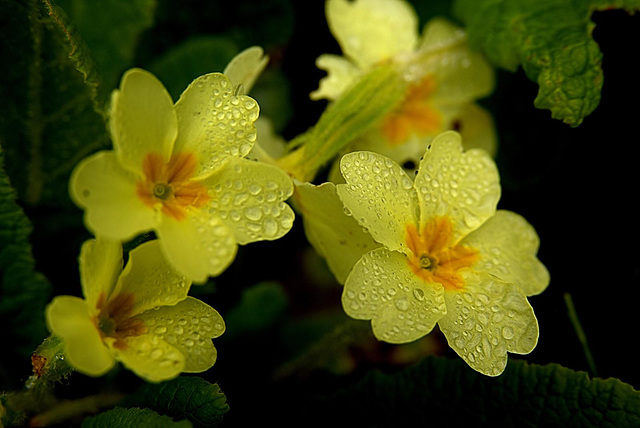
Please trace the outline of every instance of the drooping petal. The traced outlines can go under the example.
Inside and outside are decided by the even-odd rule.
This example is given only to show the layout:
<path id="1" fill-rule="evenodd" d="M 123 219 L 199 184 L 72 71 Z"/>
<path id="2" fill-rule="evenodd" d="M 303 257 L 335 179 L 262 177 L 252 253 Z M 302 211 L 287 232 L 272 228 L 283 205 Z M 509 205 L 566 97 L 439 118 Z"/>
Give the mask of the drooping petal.
<path id="1" fill-rule="evenodd" d="M 216 276 L 229 266 L 234 259 L 237 251 L 237 244 L 232 231 L 219 217 L 210 215 L 206 211 L 187 216 L 183 221 L 177 221 L 166 216 L 156 230 L 166 259 L 179 271 L 194 282 L 199 283 L 206 281 L 209 276 Z"/>
<path id="2" fill-rule="evenodd" d="M 128 368 L 142 378 L 150 382 L 159 382 L 171 379 L 176 377 L 184 370 L 185 362 L 185 356 L 178 350 L 153 332 L 138 336 L 133 336 L 126 338 L 125 347 L 112 347 L 118 359 Z M 111 342 L 110 346 L 115 346 Z"/>
<path id="3" fill-rule="evenodd" d="M 140 317 L 151 330 L 159 339 L 166 342 L 177 349 L 185 357 L 184 372 L 203 372 L 215 364 L 217 352 L 211 340 L 224 333 L 225 327 L 223 319 L 216 310 L 199 300 L 188 296 L 186 299 L 173 306 L 163 306 L 158 309 L 145 312 Z"/>
<path id="4" fill-rule="evenodd" d="M 443 288 L 440 284 L 426 283 L 411 272 L 405 254 L 383 248 L 378 248 L 364 255 L 356 264 L 346 280 L 342 298 L 343 308 L 348 315 L 357 319 L 371 319 L 374 334 L 378 339 L 391 343 L 405 343 L 413 341 L 429 333 L 446 312 Z"/>
<path id="5" fill-rule="evenodd" d="M 402 53 L 413 51 L 417 45 L 418 33 L 418 18 L 411 6 L 407 2 L 401 1 L 375 0 L 358 0 L 354 1 L 338 0 L 329 0 L 326 4 L 325 12 L 330 30 L 338 42 L 345 56 L 351 59 L 363 69 Z"/>
<path id="6" fill-rule="evenodd" d="M 196 78 L 183 93 L 175 106 L 178 119 L 179 132 L 174 148 L 174 153 L 186 152 L 195 154 L 199 162 L 193 177 L 200 178 L 205 177 L 221 167 L 232 157 L 244 157 L 250 152 L 256 139 L 256 132 L 254 124 L 259 115 L 259 106 L 255 100 L 245 95 L 235 95 L 235 89 L 227 76 L 219 73 L 212 73 Z"/>
<path id="7" fill-rule="evenodd" d="M 310 94 L 310 98 L 314 100 L 323 99 L 335 100 L 349 87 L 362 72 L 358 67 L 348 60 L 340 56 L 329 54 L 323 54 L 316 59 L 316 66 L 321 69 L 327 71 L 328 75 L 320 80 L 319 88 Z"/>
<path id="8" fill-rule="evenodd" d="M 291 229 L 294 218 L 294 214 L 291 208 L 284 202 L 293 192 L 293 184 L 291 178 L 282 170 L 274 166 L 241 158 L 232 158 L 223 168 L 201 182 L 208 188 L 211 199 L 207 208 L 209 213 L 223 219 L 226 225 L 232 230 L 236 241 L 242 245 L 252 242 L 263 240 L 272 240 L 280 238 Z"/>
<path id="9" fill-rule="evenodd" d="M 474 266 L 474 270 L 488 273 L 497 277 L 504 281 L 516 284 L 522 293 L 528 296 L 541 293 L 549 284 L 549 272 L 536 256 L 539 246 L 539 238 L 534 228 L 521 216 L 510 211 L 499 210 L 478 229 L 467 236 L 461 243 L 471 246 L 480 252 L 480 257 Z"/>
<path id="10" fill-rule="evenodd" d="M 242 93 L 247 94 L 250 92 L 255 82 L 268 64 L 269 57 L 264 55 L 263 49 L 257 46 L 253 46 L 246 49 L 235 56 L 229 63 L 222 73 L 227 76 L 234 87 L 239 87 L 241 84 Z"/>
<path id="11" fill-rule="evenodd" d="M 127 240 L 142 232 L 152 229 L 156 225 L 157 217 L 152 209 L 146 205 L 138 195 L 136 190 L 137 176 L 123 168 L 118 161 L 113 151 L 101 151 L 81 161 L 74 170 L 70 179 L 70 195 L 76 204 L 85 209 L 85 224 L 93 233 L 115 240 Z"/>
<path id="12" fill-rule="evenodd" d="M 132 294 L 134 300 L 131 315 L 135 315 L 158 306 L 173 305 L 185 299 L 188 293 L 191 283 L 189 279 L 179 272 L 167 261 L 162 251 L 160 242 L 156 239 L 144 243 L 130 251 L 128 263 L 121 275 L 114 295 L 122 292 Z"/>
<path id="13" fill-rule="evenodd" d="M 514 284 L 503 282 L 496 278 L 484 273 L 475 273 L 467 271 L 465 275 L 465 286 L 463 291 L 445 291 L 447 313 L 438 323 L 450 346 L 457 353 L 474 369 L 488 376 L 496 376 L 502 373 L 507 363 L 507 353 L 527 354 L 533 350 L 538 341 L 538 324 L 532 309 L 526 298 Z"/>
<path id="14" fill-rule="evenodd" d="M 420 205 L 420 223 L 425 224 L 434 217 L 449 216 L 453 224 L 453 244 L 457 243 L 463 237 L 477 228 L 495 213 L 500 194 L 499 178 L 496 165 L 487 153 L 481 150 L 473 149 L 463 153 L 460 135 L 452 130 L 438 135 L 432 142 L 430 147 L 425 153 L 414 182 Z"/>
<path id="15" fill-rule="evenodd" d="M 405 242 L 406 226 L 417 222 L 417 201 L 413 183 L 400 166 L 388 158 L 372 152 L 353 152 L 343 156 L 340 167 L 347 184 L 337 184 L 337 192 L 344 205 L 361 226 L 365 227 L 375 240 L 391 250 L 407 251 Z"/>
<path id="16" fill-rule="evenodd" d="M 131 69 L 123 74 L 119 90 L 114 91 L 112 98 L 110 122 L 110 128 L 115 151 L 121 164 L 131 171 L 142 174 L 142 164 L 146 154 L 154 152 L 160 154 L 165 161 L 169 160 L 174 142 L 178 131 L 177 119 L 171 97 L 160 81 L 153 74 L 141 69 Z"/>
<path id="17" fill-rule="evenodd" d="M 122 269 L 122 247 L 121 242 L 99 237 L 98 239 L 85 241 L 81 248 L 79 259 L 79 268 L 81 279 L 82 288 L 87 304 L 91 308 L 96 308 L 100 296 L 107 298 L 111 295 Z"/>
<path id="18" fill-rule="evenodd" d="M 308 183 L 297 182 L 294 198 L 297 206 L 302 214 L 305 233 L 310 243 L 321 256 L 326 259 L 329 268 L 339 283 L 344 284 L 348 274 L 359 259 L 366 253 L 380 246 L 369 233 L 365 232 L 355 219 L 344 212 L 344 207 L 337 194 L 335 185 L 329 182 L 318 186 Z"/>
<path id="19" fill-rule="evenodd" d="M 110 350 L 105 346 L 99 331 L 94 322 L 94 315 L 85 300 L 72 296 L 56 296 L 45 310 L 46 323 L 50 331 L 61 338 L 64 343 L 65 355 L 70 365 L 80 372 L 90 376 L 102 376 L 115 365 L 115 359 Z"/>

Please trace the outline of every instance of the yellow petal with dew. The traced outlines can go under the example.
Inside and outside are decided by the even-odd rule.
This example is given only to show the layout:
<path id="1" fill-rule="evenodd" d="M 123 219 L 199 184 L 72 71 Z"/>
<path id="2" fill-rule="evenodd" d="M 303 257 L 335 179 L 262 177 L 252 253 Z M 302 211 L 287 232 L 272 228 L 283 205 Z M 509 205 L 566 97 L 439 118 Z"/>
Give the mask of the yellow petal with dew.
<path id="1" fill-rule="evenodd" d="M 430 148 L 426 151 L 415 179 L 415 185 L 420 205 L 420 223 L 425 224 L 434 218 L 446 216 L 451 219 L 453 227 L 453 238 L 452 243 L 456 243 L 470 232 L 476 229 L 495 213 L 500 194 L 499 175 L 495 164 L 489 155 L 481 150 L 473 149 L 463 153 L 460 135 L 452 130 L 438 135 L 432 142 Z"/>
<path id="2" fill-rule="evenodd" d="M 342 158 L 340 167 L 347 184 L 337 184 L 337 192 L 344 205 L 360 225 L 366 228 L 375 240 L 391 250 L 406 251 L 405 236 L 405 228 L 407 224 L 417 224 L 417 200 L 412 181 L 400 166 L 387 157 L 371 152 L 360 151 L 347 154 Z"/>
<path id="3" fill-rule="evenodd" d="M 285 154 L 287 141 L 275 132 L 272 122 L 264 116 L 260 116 L 255 123 L 258 137 L 252 150 L 246 158 L 255 159 L 261 162 L 269 163 L 273 163 L 273 160 L 281 157 Z"/>
<path id="4" fill-rule="evenodd" d="M 461 243 L 471 246 L 480 252 L 480 258 L 474 266 L 474 270 L 485 272 L 507 282 L 516 284 L 522 293 L 528 296 L 541 293 L 549 284 L 549 272 L 536 256 L 539 246 L 539 238 L 535 230 L 524 218 L 517 214 L 509 211 L 499 210 L 478 229 L 467 236 Z"/>
<path id="5" fill-rule="evenodd" d="M 319 88 L 310 94 L 310 98 L 314 100 L 323 99 L 335 100 L 355 81 L 362 71 L 350 61 L 340 56 L 329 54 L 323 54 L 316 59 L 316 66 L 321 69 L 327 71 L 328 75 L 320 80 Z"/>
<path id="6" fill-rule="evenodd" d="M 196 283 L 204 283 L 209 276 L 216 276 L 226 269 L 234 259 L 237 251 L 237 244 L 232 231 L 219 216 L 210 215 L 205 211 L 188 216 L 185 220 L 179 221 L 165 217 L 156 230 L 162 246 L 163 252 L 167 260 L 181 273 Z"/>
<path id="7" fill-rule="evenodd" d="M 89 307 L 96 309 L 100 296 L 106 297 L 110 296 L 117 282 L 119 276 L 122 270 L 122 246 L 120 242 L 100 237 L 99 238 L 85 241 L 82 246 L 79 258 L 79 267 L 83 294 Z"/>
<path id="8" fill-rule="evenodd" d="M 113 151 L 101 151 L 85 159 L 78 164 L 72 173 L 70 180 L 70 193 L 71 197 L 77 205 L 85 209 L 84 221 L 88 229 L 96 234 L 115 240 L 127 240 L 142 232 L 152 229 L 156 225 L 157 217 L 154 210 L 145 205 L 144 201 L 140 199 L 136 191 L 136 183 L 139 178 L 134 174 L 122 168 Z"/>
<path id="9" fill-rule="evenodd" d="M 201 182 L 208 188 L 211 199 L 207 208 L 209 214 L 221 218 L 232 231 L 236 241 L 243 245 L 254 241 L 279 239 L 291 229 L 294 219 L 294 214 L 291 208 L 284 202 L 293 192 L 293 184 L 291 178 L 283 171 L 277 167 L 259 162 L 238 158 L 233 158 L 223 168 Z"/>
<path id="10" fill-rule="evenodd" d="M 325 11 L 330 30 L 338 42 L 345 56 L 354 61 L 360 68 L 365 69 L 374 64 L 387 60 L 405 52 L 410 52 L 414 50 L 418 41 L 418 18 L 410 4 L 404 1 L 390 0 L 358 0 L 354 1 L 338 0 L 327 0 Z"/>
<path id="11" fill-rule="evenodd" d="M 139 316 L 149 328 L 151 332 L 161 340 L 166 342 L 177 349 L 185 357 L 184 372 L 202 372 L 214 365 L 217 357 L 217 352 L 211 340 L 223 334 L 225 329 L 225 324 L 219 313 L 210 306 L 195 298 L 189 297 L 173 306 L 164 306 L 158 309 L 145 312 Z"/>
<path id="12" fill-rule="evenodd" d="M 257 79 L 266 67 L 270 58 L 265 55 L 263 49 L 257 46 L 253 46 L 246 49 L 235 56 L 229 63 L 223 72 L 229 79 L 232 85 L 237 88 L 239 87 L 244 94 L 249 94 Z"/>
<path id="13" fill-rule="evenodd" d="M 114 294 L 129 293 L 133 295 L 133 308 L 130 315 L 133 316 L 158 306 L 173 305 L 186 298 L 191 284 L 190 280 L 170 265 L 163 254 L 159 240 L 151 240 L 140 245 L 129 252 L 129 260 L 120 277 Z"/>
<path id="14" fill-rule="evenodd" d="M 178 130 L 178 124 L 171 97 L 161 82 L 153 75 L 145 70 L 134 68 L 125 72 L 122 78 L 119 89 L 114 91 L 112 98 L 109 124 L 115 150 L 122 165 L 129 170 L 142 175 L 142 161 L 148 153 L 153 152 L 160 154 L 165 161 L 169 159 Z"/>
<path id="15" fill-rule="evenodd" d="M 503 372 L 507 362 L 507 353 L 527 354 L 533 350 L 538 340 L 538 324 L 532 309 L 526 298 L 514 284 L 504 282 L 485 273 L 466 271 L 464 291 L 445 291 L 445 299 L 448 313 L 438 323 L 450 346 L 459 355 L 475 370 L 489 376 L 498 376 Z"/>
<path id="16" fill-rule="evenodd" d="M 366 254 L 358 261 L 346 280 L 342 298 L 342 305 L 348 315 L 357 319 L 371 319 L 374 334 L 378 339 L 391 343 L 405 343 L 413 341 L 429 333 L 446 312 L 443 288 L 440 284 L 425 282 L 411 272 L 405 254 L 383 248 L 378 248 Z"/>
<path id="17" fill-rule="evenodd" d="M 64 341 L 65 356 L 69 364 L 81 373 L 91 376 L 101 376 L 108 372 L 116 363 L 112 353 L 103 342 L 101 335 L 94 322 L 95 315 L 85 300 L 71 296 L 56 296 L 45 310 L 45 317 L 48 328 L 54 334 Z"/>
<path id="18" fill-rule="evenodd" d="M 183 371 L 185 364 L 185 356 L 177 349 L 168 343 L 159 336 L 150 331 L 149 333 L 138 336 L 131 336 L 126 339 L 126 345 L 123 347 L 113 348 L 118 360 L 140 377 L 150 382 L 159 382 L 171 379 L 176 377 Z"/>
<path id="19" fill-rule="evenodd" d="M 460 107 L 456 115 L 450 118 L 449 123 L 450 129 L 455 130 L 461 134 L 464 149 L 467 150 L 474 148 L 485 150 L 493 159 L 496 156 L 498 143 L 493 119 L 490 113 L 485 109 L 474 103 L 467 103 Z"/>
<path id="20" fill-rule="evenodd" d="M 212 73 L 196 78 L 183 93 L 175 106 L 178 117 L 179 132 L 174 148 L 174 153 L 187 152 L 195 154 L 199 162 L 193 178 L 202 178 L 222 167 L 231 157 L 244 157 L 250 152 L 256 139 L 256 130 L 254 124 L 259 115 L 259 106 L 253 98 L 245 95 L 236 95 L 236 89 L 227 76 L 219 73 Z"/>
<path id="21" fill-rule="evenodd" d="M 337 194 L 335 185 L 330 182 L 317 186 L 310 183 L 297 181 L 294 199 L 297 208 L 301 212 L 306 235 L 310 243 L 314 248 L 327 262 L 329 268 L 339 283 L 344 284 L 347 276 L 358 260 L 366 253 L 380 246 L 357 222 L 352 216 L 347 215 L 344 211 L 344 207 Z"/>

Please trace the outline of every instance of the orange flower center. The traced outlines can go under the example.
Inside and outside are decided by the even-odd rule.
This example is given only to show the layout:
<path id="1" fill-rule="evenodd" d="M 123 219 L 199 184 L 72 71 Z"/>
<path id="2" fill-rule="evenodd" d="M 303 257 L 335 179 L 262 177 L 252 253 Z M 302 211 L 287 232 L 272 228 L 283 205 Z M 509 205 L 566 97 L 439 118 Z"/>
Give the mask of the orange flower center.
<path id="1" fill-rule="evenodd" d="M 452 245 L 452 233 L 453 227 L 450 219 L 446 217 L 439 217 L 433 219 L 423 226 L 419 232 L 414 225 L 407 225 L 406 230 L 406 242 L 412 253 L 408 259 L 408 263 L 413 273 L 428 283 L 441 283 L 446 290 L 460 290 L 464 288 L 464 281 L 460 273 L 461 269 L 471 267 L 479 258 L 479 252 L 471 247 L 458 244 Z"/>
<path id="2" fill-rule="evenodd" d="M 381 131 L 391 145 L 398 145 L 405 142 L 413 133 L 421 136 L 434 134 L 441 130 L 442 124 L 441 114 L 431 106 L 430 99 L 436 88 L 436 83 L 432 76 L 426 76 L 419 83 L 408 88 L 408 93 L 404 100 L 399 107 L 387 115 L 383 121 Z"/>
<path id="3" fill-rule="evenodd" d="M 210 198 L 205 187 L 191 179 L 197 167 L 197 161 L 194 153 L 179 153 L 172 156 L 167 164 L 158 153 L 148 153 L 143 162 L 143 171 L 146 178 L 137 182 L 137 196 L 148 206 L 152 208 L 159 208 L 165 214 L 178 221 L 183 220 L 190 209 L 201 208 Z"/>
<path id="4" fill-rule="evenodd" d="M 102 336 L 115 338 L 114 346 L 119 349 L 126 349 L 127 345 L 126 338 L 133 336 L 140 336 L 148 331 L 142 320 L 131 316 L 134 308 L 135 298 L 132 293 L 121 293 L 107 300 L 103 292 L 99 298 L 96 306 L 99 312 L 95 322 Z"/>

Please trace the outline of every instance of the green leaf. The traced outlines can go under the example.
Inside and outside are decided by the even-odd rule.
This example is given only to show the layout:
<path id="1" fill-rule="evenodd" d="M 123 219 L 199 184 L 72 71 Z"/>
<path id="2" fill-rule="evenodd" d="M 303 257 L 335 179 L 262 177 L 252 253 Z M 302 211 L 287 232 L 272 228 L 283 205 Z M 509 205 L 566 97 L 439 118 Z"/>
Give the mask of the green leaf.
<path id="1" fill-rule="evenodd" d="M 20 357 L 27 358 L 36 348 L 47 333 L 44 321 L 44 310 L 52 288 L 46 278 L 35 270 L 35 262 L 32 255 L 29 239 L 31 232 L 31 224 L 21 208 L 16 204 L 16 194 L 10 184 L 3 167 L 5 161 L 2 147 L 0 147 L 0 323 L 3 327 L 3 340 L 5 344 L 0 360 L 8 359 L 11 353 L 17 351 Z"/>
<path id="2" fill-rule="evenodd" d="M 113 409 L 85 419 L 82 424 L 82 428 L 108 428 L 112 427 L 125 428 L 188 428 L 192 426 L 190 422 L 185 420 L 176 422 L 167 416 L 159 414 L 149 409 L 129 408 L 128 409 L 117 407 Z"/>
<path id="3" fill-rule="evenodd" d="M 603 78 L 601 66 L 602 54 L 592 35 L 595 24 L 589 19 L 594 11 L 612 8 L 623 8 L 630 11 L 640 9 L 640 0 L 581 0 L 569 2 L 565 0 L 456 0 L 453 11 L 466 25 L 470 43 L 481 51 L 497 66 L 512 71 L 522 66 L 528 78 L 540 85 L 534 104 L 537 108 L 550 110 L 553 118 L 559 119 L 572 126 L 578 126 L 599 104 Z"/>
<path id="4" fill-rule="evenodd" d="M 225 396 L 217 384 L 212 384 L 199 377 L 191 376 L 185 376 L 157 384 L 146 384 L 133 394 L 129 395 L 120 405 L 130 407 L 148 407 L 160 413 L 171 416 L 174 420 L 189 419 L 196 427 L 205 426 L 214 426 L 220 422 L 223 416 L 229 409 Z"/>
<path id="5" fill-rule="evenodd" d="M 338 420 L 346 426 L 392 426 L 400 420 L 404 426 L 435 426 L 466 427 L 470 426 L 531 427 L 623 427 L 640 426 L 640 393 L 618 379 L 591 379 L 586 372 L 579 372 L 554 364 L 544 365 L 531 365 L 519 360 L 511 360 L 503 374 L 496 378 L 486 377 L 472 370 L 461 360 L 428 357 L 418 364 L 393 374 L 387 374 L 376 371 L 370 373 L 357 383 L 328 396 L 318 398 L 312 402 L 307 416 L 319 421 Z"/>

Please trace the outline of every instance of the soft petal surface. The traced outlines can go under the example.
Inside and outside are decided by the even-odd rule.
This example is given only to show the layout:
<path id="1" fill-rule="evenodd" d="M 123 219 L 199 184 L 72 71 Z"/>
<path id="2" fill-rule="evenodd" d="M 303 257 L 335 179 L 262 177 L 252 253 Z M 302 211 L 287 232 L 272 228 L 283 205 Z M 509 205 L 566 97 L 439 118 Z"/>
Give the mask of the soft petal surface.
<path id="1" fill-rule="evenodd" d="M 310 94 L 310 98 L 314 100 L 323 99 L 335 100 L 349 87 L 362 72 L 361 70 L 350 61 L 340 56 L 328 54 L 323 54 L 316 59 L 316 66 L 321 69 L 327 71 L 328 75 L 320 80 L 319 88 Z"/>
<path id="2" fill-rule="evenodd" d="M 495 213 L 497 204 L 500 197 L 499 175 L 495 163 L 485 151 L 473 149 L 463 153 L 460 135 L 451 130 L 436 137 L 423 157 L 414 183 L 420 203 L 420 220 L 422 225 L 435 217 L 447 216 L 452 220 L 454 244 L 470 232 L 476 229 Z"/>
<path id="3" fill-rule="evenodd" d="M 319 186 L 304 182 L 296 182 L 296 191 L 294 196 L 297 208 L 301 211 L 305 233 L 310 243 L 314 248 L 327 262 L 329 268 L 339 283 L 344 284 L 347 276 L 358 260 L 366 253 L 380 246 L 357 222 L 352 216 L 347 215 L 344 211 L 344 207 L 337 194 L 335 185 L 331 183 L 325 183 Z"/>
<path id="4" fill-rule="evenodd" d="M 263 240 L 274 240 L 280 238 L 291 229 L 294 219 L 294 214 L 291 208 L 284 202 L 293 192 L 293 184 L 291 179 L 287 174 L 277 167 L 263 163 L 240 158 L 233 158 L 223 168 L 201 183 L 208 188 L 211 200 L 207 209 L 210 214 L 221 218 L 232 231 L 237 242 L 242 245 L 252 242 Z"/>
<path id="5" fill-rule="evenodd" d="M 340 198 L 353 217 L 359 222 L 361 226 L 365 227 L 375 240 L 391 250 L 397 250 L 406 251 L 405 235 L 407 224 L 417 224 L 417 201 L 413 183 L 401 167 L 388 158 L 375 153 L 362 151 L 347 154 L 342 158 L 340 167 L 347 184 L 337 184 L 337 192 Z"/>
<path id="6" fill-rule="evenodd" d="M 111 295 L 122 269 L 122 247 L 121 242 L 103 238 L 85 241 L 82 246 L 79 258 L 79 267 L 83 292 L 88 306 L 95 309 L 99 298 L 102 294 L 105 298 Z"/>
<path id="7" fill-rule="evenodd" d="M 115 240 L 127 240 L 142 232 L 152 229 L 156 223 L 157 218 L 153 210 L 146 206 L 136 193 L 136 183 L 139 177 L 123 168 L 118 161 L 113 151 L 101 151 L 81 161 L 74 170 L 70 179 L 70 195 L 76 204 L 85 209 L 85 223 L 88 229 L 96 234 Z"/>
<path id="8" fill-rule="evenodd" d="M 153 152 L 160 154 L 164 160 L 168 161 L 178 130 L 177 119 L 171 97 L 160 81 L 150 73 L 141 69 L 130 69 L 123 75 L 119 90 L 113 91 L 110 121 L 110 128 L 115 150 L 122 165 L 133 172 L 142 173 L 142 162 L 147 154 Z"/>
<path id="9" fill-rule="evenodd" d="M 151 332 L 138 336 L 134 336 L 126 338 L 126 346 L 124 349 L 114 348 L 118 360 L 122 362 L 125 366 L 142 378 L 150 382 L 159 382 L 177 377 L 184 370 L 185 360 L 185 356 L 177 349 L 168 343 L 159 336 Z"/>
<path id="10" fill-rule="evenodd" d="M 223 334 L 225 327 L 224 321 L 217 311 L 208 305 L 192 297 L 189 297 L 173 306 L 163 306 L 157 310 L 147 311 L 140 316 L 153 334 L 161 341 L 165 341 L 179 351 L 185 357 L 184 372 L 202 372 L 213 366 L 216 360 L 217 353 L 211 339 L 215 338 Z"/>
<path id="11" fill-rule="evenodd" d="M 383 248 L 378 248 L 364 255 L 357 263 L 346 280 L 342 298 L 343 308 L 348 315 L 357 319 L 371 319 L 374 334 L 378 339 L 391 343 L 405 343 L 413 341 L 429 333 L 446 312 L 443 288 L 440 284 L 430 284 L 423 281 L 413 274 L 409 269 L 406 256 L 401 253 Z"/>
<path id="12" fill-rule="evenodd" d="M 245 95 L 235 95 L 235 87 L 224 74 L 212 73 L 196 78 L 183 93 L 175 106 L 178 117 L 179 132 L 174 148 L 174 153 L 186 152 L 195 154 L 200 162 L 193 177 L 203 177 L 222 167 L 231 157 L 244 157 L 250 152 L 256 139 L 256 132 L 254 124 L 259 115 L 259 106 L 255 100 Z"/>
<path id="13" fill-rule="evenodd" d="M 219 217 L 203 212 L 190 215 L 184 221 L 177 221 L 170 218 L 165 218 L 156 231 L 160 240 L 165 257 L 177 270 L 197 283 L 205 282 L 209 276 L 216 276 L 226 269 L 234 259 L 237 251 L 237 245 L 232 231 Z"/>
<path id="14" fill-rule="evenodd" d="M 504 281 L 516 284 L 523 294 L 528 296 L 541 293 L 548 286 L 550 278 L 548 271 L 536 256 L 539 245 L 539 239 L 535 230 L 524 218 L 517 214 L 509 211 L 500 210 L 478 229 L 467 236 L 462 243 L 472 247 L 480 252 L 480 258 L 473 268 L 477 271 L 481 271 L 495 276 Z"/>
<path id="15" fill-rule="evenodd" d="M 495 126 L 492 115 L 485 109 L 474 103 L 469 103 L 461 106 L 458 111 L 458 114 L 451 118 L 450 123 L 451 129 L 457 129 L 462 138 L 464 149 L 467 150 L 474 148 L 485 150 L 492 158 L 495 158 L 498 144 Z"/>
<path id="16" fill-rule="evenodd" d="M 162 251 L 160 242 L 156 239 L 144 243 L 130 251 L 128 262 L 121 276 L 114 294 L 124 292 L 133 294 L 134 300 L 134 305 L 131 315 L 136 315 L 146 310 L 165 305 L 173 305 L 186 298 L 191 284 L 190 280 L 174 268 L 166 259 Z"/>
<path id="17" fill-rule="evenodd" d="M 265 56 L 262 47 L 254 46 L 246 49 L 235 56 L 229 63 L 222 73 L 227 76 L 234 87 L 238 87 L 241 85 L 242 92 L 246 94 L 250 92 L 255 82 L 268 64 L 269 57 Z"/>
<path id="18" fill-rule="evenodd" d="M 115 360 L 110 350 L 106 347 L 98 330 L 93 320 L 94 315 L 88 306 L 85 300 L 71 296 L 56 296 L 45 310 L 46 323 L 50 331 L 61 338 L 64 342 L 65 350 L 65 355 L 70 365 L 82 373 L 91 376 L 102 376 L 115 365 Z"/>
<path id="19" fill-rule="evenodd" d="M 327 0 L 325 11 L 329 27 L 332 33 L 338 42 L 345 56 L 351 59 L 363 69 L 404 52 L 410 52 L 416 47 L 418 34 L 418 19 L 413 9 L 407 2 L 401 1 L 377 0 L 358 0 L 354 1 L 340 0 Z"/>
<path id="20" fill-rule="evenodd" d="M 502 373 L 507 363 L 507 352 L 525 354 L 532 351 L 538 340 L 538 324 L 532 309 L 526 298 L 514 284 L 506 283 L 488 274 L 467 272 L 465 276 L 465 287 L 463 291 L 445 291 L 447 314 L 438 323 L 450 346 L 474 369 L 488 376 L 496 376 Z"/>

